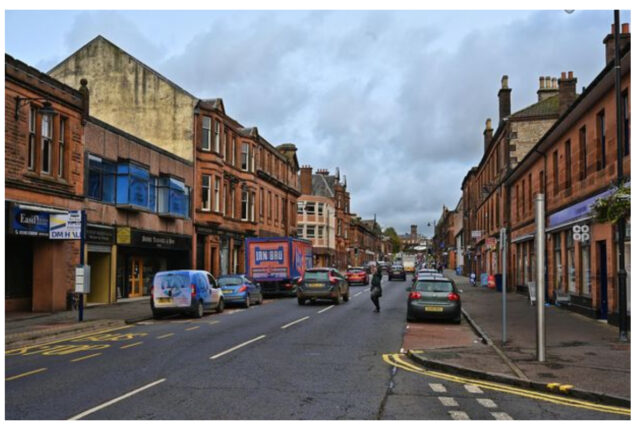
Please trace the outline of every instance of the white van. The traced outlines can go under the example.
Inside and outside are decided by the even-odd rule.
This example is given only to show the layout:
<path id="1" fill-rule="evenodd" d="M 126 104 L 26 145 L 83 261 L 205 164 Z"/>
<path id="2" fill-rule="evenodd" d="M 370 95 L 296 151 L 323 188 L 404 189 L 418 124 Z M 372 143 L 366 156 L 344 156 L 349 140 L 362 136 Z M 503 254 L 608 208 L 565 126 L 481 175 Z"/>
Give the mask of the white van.
<path id="1" fill-rule="evenodd" d="M 159 272 L 155 274 L 151 291 L 151 307 L 154 318 L 164 315 L 174 313 L 182 313 L 191 314 L 197 318 L 201 318 L 206 310 L 215 310 L 220 313 L 224 311 L 224 301 L 223 294 L 214 277 L 208 272 L 200 270 L 176 270 Z"/>

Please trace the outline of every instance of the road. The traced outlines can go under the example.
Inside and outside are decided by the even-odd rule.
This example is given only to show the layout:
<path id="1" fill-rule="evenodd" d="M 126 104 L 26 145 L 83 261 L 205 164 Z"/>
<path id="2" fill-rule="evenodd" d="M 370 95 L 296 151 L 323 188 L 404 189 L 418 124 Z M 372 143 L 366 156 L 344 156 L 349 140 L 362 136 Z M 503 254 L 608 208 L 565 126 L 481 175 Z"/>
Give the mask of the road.
<path id="1" fill-rule="evenodd" d="M 5 362 L 5 419 L 123 419 L 130 420 L 175 419 L 237 420 L 244 419 L 272 420 L 293 419 L 364 420 L 527 419 L 628 419 L 628 416 L 592 407 L 573 407 L 548 401 L 531 393 L 510 393 L 420 371 L 400 353 L 405 325 L 405 283 L 397 281 L 389 282 L 385 279 L 381 313 L 374 313 L 367 286 L 351 286 L 351 300 L 336 307 L 326 301 L 300 307 L 295 299 L 274 299 L 248 309 L 229 308 L 222 314 L 209 314 L 199 320 L 179 317 L 144 322 L 120 329 L 50 344 L 7 351 Z"/>

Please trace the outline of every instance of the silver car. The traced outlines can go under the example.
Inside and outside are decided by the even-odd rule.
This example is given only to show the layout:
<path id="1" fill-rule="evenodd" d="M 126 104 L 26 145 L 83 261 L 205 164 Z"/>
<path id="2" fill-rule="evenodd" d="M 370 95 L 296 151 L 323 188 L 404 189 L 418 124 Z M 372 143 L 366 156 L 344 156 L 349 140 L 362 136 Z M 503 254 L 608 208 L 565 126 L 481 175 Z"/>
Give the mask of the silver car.
<path id="1" fill-rule="evenodd" d="M 446 319 L 458 324 L 461 322 L 461 299 L 455 284 L 450 280 L 446 278 L 438 276 L 427 276 L 419 278 L 413 286 L 407 289 L 409 293 L 407 307 L 407 320 L 412 321 L 419 319 Z"/>
<path id="2" fill-rule="evenodd" d="M 331 299 L 336 305 L 340 304 L 342 299 L 347 303 L 349 299 L 349 284 L 345 276 L 337 270 L 333 268 L 308 268 L 298 282 L 296 292 L 299 305 L 304 305 L 307 299 L 313 300 L 318 299 Z"/>

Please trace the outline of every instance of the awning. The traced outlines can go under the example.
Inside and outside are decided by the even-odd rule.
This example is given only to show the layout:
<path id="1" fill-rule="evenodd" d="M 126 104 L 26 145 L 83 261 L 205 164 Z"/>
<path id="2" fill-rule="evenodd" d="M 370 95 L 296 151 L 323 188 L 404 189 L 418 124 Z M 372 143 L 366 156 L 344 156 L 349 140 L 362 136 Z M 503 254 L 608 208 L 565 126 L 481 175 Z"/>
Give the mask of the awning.
<path id="1" fill-rule="evenodd" d="M 60 209 L 43 206 L 28 204 L 17 203 L 14 205 L 21 209 L 26 210 L 38 212 L 43 212 L 63 214 L 67 214 L 70 210 L 60 210 Z"/>
<path id="2" fill-rule="evenodd" d="M 566 229 L 570 227 L 579 223 L 587 223 L 585 222 L 590 221 L 594 218 L 593 217 L 589 215 L 582 217 L 551 227 L 544 230 L 548 233 L 561 230 Z"/>
<path id="3" fill-rule="evenodd" d="M 534 239 L 535 235 L 535 233 L 530 233 L 532 234 L 523 235 L 518 237 L 511 240 L 511 243 L 517 243 L 527 241 Z"/>

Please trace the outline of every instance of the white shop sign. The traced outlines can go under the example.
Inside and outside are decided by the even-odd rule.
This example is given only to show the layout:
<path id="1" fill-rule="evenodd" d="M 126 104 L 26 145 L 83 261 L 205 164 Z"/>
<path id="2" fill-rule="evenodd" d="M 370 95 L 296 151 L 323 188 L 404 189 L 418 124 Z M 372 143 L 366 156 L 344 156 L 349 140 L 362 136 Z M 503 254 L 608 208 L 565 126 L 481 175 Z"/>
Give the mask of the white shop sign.
<path id="1" fill-rule="evenodd" d="M 49 239 L 66 239 L 77 240 L 81 239 L 82 218 L 81 211 L 70 211 L 65 214 L 50 214 L 49 223 Z"/>

